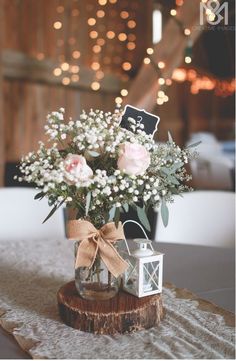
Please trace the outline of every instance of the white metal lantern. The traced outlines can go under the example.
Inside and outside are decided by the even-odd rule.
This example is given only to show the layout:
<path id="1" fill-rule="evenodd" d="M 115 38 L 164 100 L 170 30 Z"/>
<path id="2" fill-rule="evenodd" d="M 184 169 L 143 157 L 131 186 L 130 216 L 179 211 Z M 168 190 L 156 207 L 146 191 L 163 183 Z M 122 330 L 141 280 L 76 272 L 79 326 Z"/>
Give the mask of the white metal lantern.
<path id="1" fill-rule="evenodd" d="M 127 252 L 122 252 L 122 255 L 129 265 L 123 277 L 123 289 L 127 292 L 139 297 L 142 297 L 160 293 L 162 292 L 163 276 L 163 254 L 155 251 L 152 245 L 152 241 L 148 239 L 147 235 L 142 226 L 138 222 L 131 220 L 129 220 L 125 222 L 124 221 L 123 226 L 128 222 L 132 222 L 138 225 L 142 230 L 146 238 L 140 239 L 135 239 L 132 241 L 136 244 L 136 248 L 134 250 L 130 250 L 129 244 L 125 238 L 125 241 Z"/>

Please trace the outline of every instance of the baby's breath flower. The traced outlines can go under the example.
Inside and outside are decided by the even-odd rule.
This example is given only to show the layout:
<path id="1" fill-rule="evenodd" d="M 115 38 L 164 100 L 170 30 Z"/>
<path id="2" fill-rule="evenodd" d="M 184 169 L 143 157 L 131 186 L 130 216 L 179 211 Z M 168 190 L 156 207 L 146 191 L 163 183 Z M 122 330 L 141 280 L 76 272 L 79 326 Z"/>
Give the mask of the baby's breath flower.
<path id="1" fill-rule="evenodd" d="M 65 109 L 60 107 L 59 111 L 50 113 L 47 117 L 47 122 L 45 126 L 45 132 L 49 141 L 54 144 L 50 147 L 46 147 L 43 142 L 39 142 L 39 149 L 35 152 L 31 152 L 22 159 L 20 168 L 22 175 L 16 178 L 20 181 L 34 182 L 37 188 L 47 196 L 51 204 L 57 205 L 63 202 L 76 208 L 80 217 L 85 217 L 85 208 L 86 196 L 90 191 L 91 197 L 88 215 L 92 221 L 101 225 L 104 221 L 112 207 L 120 208 L 125 204 L 141 203 L 144 207 L 150 206 L 158 210 L 163 199 L 167 202 L 171 201 L 171 196 L 174 188 L 175 193 L 181 193 L 189 189 L 183 183 L 192 179 L 185 171 L 184 166 L 192 156 L 188 149 L 182 150 L 173 141 L 162 144 L 155 144 L 152 135 L 145 134 L 143 124 L 139 123 L 133 118 L 128 119 L 134 132 L 120 127 L 122 112 L 119 108 L 113 114 L 95 109 L 88 112 L 83 111 L 79 118 L 75 120 L 69 119 L 69 123 L 64 118 Z M 120 171 L 117 167 L 118 158 L 121 154 L 120 145 L 126 142 L 143 145 L 150 154 L 151 162 L 146 171 L 138 175 L 126 174 L 125 170 Z M 79 155 L 92 171 L 92 176 L 83 182 L 76 172 L 77 168 L 70 172 L 70 168 L 76 166 L 65 161 L 68 154 Z M 60 149 L 64 142 L 64 149 Z"/>

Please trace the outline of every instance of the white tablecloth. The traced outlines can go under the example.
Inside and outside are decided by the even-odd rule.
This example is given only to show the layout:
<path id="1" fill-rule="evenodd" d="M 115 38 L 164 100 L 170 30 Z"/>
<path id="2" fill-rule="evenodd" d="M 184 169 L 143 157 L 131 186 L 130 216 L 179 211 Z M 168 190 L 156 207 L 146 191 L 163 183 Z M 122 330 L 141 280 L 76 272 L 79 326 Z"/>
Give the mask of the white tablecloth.
<path id="1" fill-rule="evenodd" d="M 230 312 L 218 309 L 206 302 L 193 300 L 190 293 L 169 288 L 164 288 L 164 303 L 166 311 L 166 316 L 159 327 L 127 335 L 107 336 L 97 336 L 72 329 L 62 323 L 58 314 L 56 302 L 56 292 L 61 285 L 73 278 L 73 245 L 64 240 L 58 241 L 54 240 L 37 242 L 23 240 L 19 242 L 0 242 L 0 325 L 13 334 L 19 344 L 34 358 L 63 359 L 98 358 L 128 359 L 187 358 L 208 358 L 212 359 L 227 358 L 234 358 L 234 331 Z M 207 286 L 203 279 L 199 280 L 196 273 L 192 274 L 190 270 L 198 270 L 200 278 L 211 278 L 212 273 L 204 275 L 201 261 L 206 262 L 207 258 L 196 256 L 198 247 L 188 246 L 180 246 L 160 245 L 158 249 L 166 251 L 165 266 L 172 267 L 172 271 L 186 274 L 178 280 L 186 284 L 190 289 L 195 287 L 202 292 L 207 292 Z M 222 261 L 228 251 L 205 248 L 204 254 L 208 254 L 208 265 L 212 261 L 210 254 L 225 264 L 232 263 L 233 258 L 228 255 L 228 261 Z M 5 346 L 0 344 L 0 358 L 7 357 Z M 168 253 L 173 246 L 176 250 L 171 262 Z M 217 284 L 217 274 L 220 272 L 216 271 L 215 276 L 212 280 L 214 288 Z M 190 267 L 186 269 L 186 261 Z M 221 272 L 227 271 L 227 266 Z M 176 282 L 173 278 L 169 281 Z"/>

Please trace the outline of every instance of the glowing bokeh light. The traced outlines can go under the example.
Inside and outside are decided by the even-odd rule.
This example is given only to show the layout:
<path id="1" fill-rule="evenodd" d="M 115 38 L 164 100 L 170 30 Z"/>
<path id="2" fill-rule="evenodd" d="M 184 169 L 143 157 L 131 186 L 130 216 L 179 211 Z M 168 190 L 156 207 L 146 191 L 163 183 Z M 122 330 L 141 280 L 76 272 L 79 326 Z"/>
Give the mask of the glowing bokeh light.
<path id="1" fill-rule="evenodd" d="M 56 21 L 56 23 L 55 21 L 53 25 L 54 29 L 58 30 L 62 28 L 62 23 L 60 21 Z"/>
<path id="2" fill-rule="evenodd" d="M 100 83 L 96 81 L 95 81 L 91 83 L 91 89 L 95 91 L 99 90 L 100 88 Z"/>
<path id="3" fill-rule="evenodd" d="M 62 80 L 62 84 L 65 85 L 69 85 L 70 83 L 70 78 L 68 77 L 64 77 Z"/>
<path id="4" fill-rule="evenodd" d="M 132 66 L 130 62 L 125 62 L 122 64 L 122 68 L 126 71 L 127 71 L 131 70 Z"/>
<path id="5" fill-rule="evenodd" d="M 75 59 L 79 59 L 81 55 L 80 51 L 76 50 L 72 52 L 72 57 Z"/>

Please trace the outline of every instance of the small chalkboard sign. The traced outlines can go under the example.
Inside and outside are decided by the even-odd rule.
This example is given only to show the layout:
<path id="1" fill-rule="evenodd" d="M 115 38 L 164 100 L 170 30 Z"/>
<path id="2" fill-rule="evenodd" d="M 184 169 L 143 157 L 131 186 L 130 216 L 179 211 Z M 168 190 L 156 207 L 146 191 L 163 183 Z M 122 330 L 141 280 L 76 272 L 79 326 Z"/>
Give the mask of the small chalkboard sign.
<path id="1" fill-rule="evenodd" d="M 157 116 L 145 111 L 144 109 L 139 109 L 134 107 L 130 105 L 126 105 L 121 119 L 120 126 L 133 132 L 135 131 L 132 128 L 132 124 L 128 119 L 128 118 L 132 118 L 137 122 L 135 123 L 143 124 L 143 130 L 149 135 L 154 135 L 157 129 L 158 124 L 160 120 L 161 119 Z"/>

